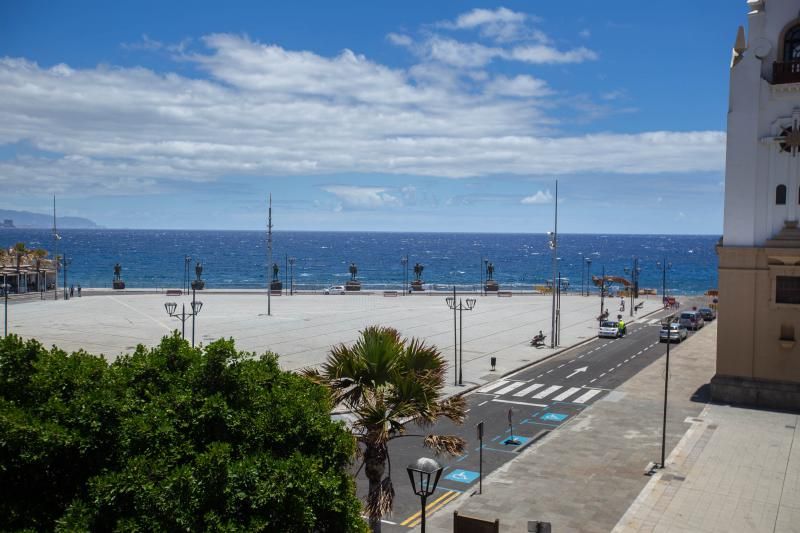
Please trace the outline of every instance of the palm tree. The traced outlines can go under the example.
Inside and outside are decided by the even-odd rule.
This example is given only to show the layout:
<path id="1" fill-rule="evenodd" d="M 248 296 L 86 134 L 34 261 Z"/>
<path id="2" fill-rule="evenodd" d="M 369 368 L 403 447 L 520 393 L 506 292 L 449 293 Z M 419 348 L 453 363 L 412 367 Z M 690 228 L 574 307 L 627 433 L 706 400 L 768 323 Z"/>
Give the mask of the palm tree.
<path id="1" fill-rule="evenodd" d="M 445 417 L 459 424 L 465 419 L 465 400 L 461 397 L 442 398 L 446 365 L 438 349 L 416 339 L 402 339 L 396 330 L 388 327 L 371 326 L 362 331 L 359 339 L 351 347 L 341 344 L 332 348 L 328 359 L 319 369 L 305 369 L 304 375 L 328 388 L 336 405 L 346 406 L 355 416 L 353 428 L 369 484 L 366 508 L 372 532 L 381 532 L 381 517 L 392 510 L 394 491 L 391 478 L 391 465 L 388 446 L 390 441 L 402 437 L 422 437 L 424 446 L 432 449 L 437 454 L 462 455 L 466 443 L 462 438 L 450 435 L 408 435 L 406 426 L 413 422 L 423 428 L 432 426 L 439 418 Z"/>

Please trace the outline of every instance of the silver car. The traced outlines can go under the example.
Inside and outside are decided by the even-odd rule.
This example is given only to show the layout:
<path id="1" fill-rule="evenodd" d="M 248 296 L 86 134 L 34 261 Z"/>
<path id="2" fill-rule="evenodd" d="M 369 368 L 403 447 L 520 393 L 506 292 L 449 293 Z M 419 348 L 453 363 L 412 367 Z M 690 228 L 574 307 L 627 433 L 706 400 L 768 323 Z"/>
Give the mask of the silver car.
<path id="1" fill-rule="evenodd" d="M 680 314 L 679 323 L 686 328 L 691 330 L 696 331 L 702 328 L 705 324 L 703 319 L 699 312 L 695 311 L 685 311 Z"/>
<path id="2" fill-rule="evenodd" d="M 660 342 L 675 342 L 679 343 L 688 337 L 688 332 L 686 328 L 678 322 L 673 322 L 669 324 L 662 324 L 660 332 Z"/>

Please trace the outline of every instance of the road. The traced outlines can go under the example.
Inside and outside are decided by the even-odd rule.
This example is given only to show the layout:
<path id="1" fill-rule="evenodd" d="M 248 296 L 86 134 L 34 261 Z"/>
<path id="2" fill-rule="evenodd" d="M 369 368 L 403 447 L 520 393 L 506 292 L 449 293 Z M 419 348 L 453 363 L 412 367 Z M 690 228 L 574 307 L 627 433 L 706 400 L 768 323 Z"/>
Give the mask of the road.
<path id="1" fill-rule="evenodd" d="M 662 311 L 628 325 L 628 334 L 622 339 L 596 339 L 528 368 L 486 385 L 467 395 L 468 419 L 460 426 L 446 420 L 432 428 L 420 429 L 412 425 L 407 433 L 431 433 L 459 435 L 467 441 L 466 454 L 452 459 L 444 455 L 438 459 L 445 468 L 436 491 L 428 500 L 427 515 L 431 516 L 464 491 L 479 491 L 480 449 L 476 428 L 477 422 L 484 421 L 482 468 L 484 476 L 511 460 L 522 450 L 556 430 L 598 400 L 615 394 L 614 389 L 666 353 L 666 344 L 659 342 L 660 320 L 670 313 Z M 433 456 L 431 451 L 423 447 L 421 437 L 395 439 L 390 445 L 395 499 L 393 515 L 384 519 L 384 529 L 388 531 L 407 531 L 418 526 L 420 521 L 420 500 L 413 494 L 405 467 L 421 456 Z M 367 484 L 362 472 L 357 479 L 359 497 L 365 497 Z"/>

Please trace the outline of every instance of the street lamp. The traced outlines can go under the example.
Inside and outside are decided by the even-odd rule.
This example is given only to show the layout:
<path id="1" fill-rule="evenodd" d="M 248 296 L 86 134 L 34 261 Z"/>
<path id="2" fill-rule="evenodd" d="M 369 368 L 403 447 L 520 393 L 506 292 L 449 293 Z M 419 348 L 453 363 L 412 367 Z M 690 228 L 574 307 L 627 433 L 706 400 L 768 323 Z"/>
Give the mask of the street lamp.
<path id="1" fill-rule="evenodd" d="M 481 293 L 485 296 L 487 295 L 485 284 L 483 282 L 483 273 L 488 271 L 488 265 L 489 261 L 488 258 L 484 258 L 486 259 L 483 259 L 483 268 L 481 277 L 482 283 Z"/>
<path id="2" fill-rule="evenodd" d="M 166 311 L 169 316 L 180 320 L 182 324 L 182 331 L 181 329 L 182 338 L 185 339 L 185 322 L 190 318 L 194 316 L 195 312 L 199 312 L 202 307 L 202 302 L 193 302 L 192 307 L 192 313 L 187 313 L 185 309 L 185 304 L 182 304 L 182 310 L 180 314 L 176 314 L 175 312 L 177 308 L 177 303 L 173 302 L 166 302 L 164 305 Z"/>
<path id="3" fill-rule="evenodd" d="M 580 251 L 578 254 L 580 256 L 581 272 L 581 288 L 582 290 L 581 295 L 585 294 L 584 293 L 585 288 L 584 279 L 583 259 L 583 255 Z"/>
<path id="4" fill-rule="evenodd" d="M 427 498 L 434 493 L 443 469 L 436 461 L 430 458 L 419 458 L 415 463 L 408 465 L 407 470 L 414 494 L 420 497 L 421 503 L 421 532 L 425 533 L 426 503 Z"/>
<path id="5" fill-rule="evenodd" d="M 557 264 L 557 236 L 556 232 L 548 232 L 548 243 L 549 247 L 552 252 L 552 283 L 551 287 L 552 291 L 552 303 L 551 326 L 551 348 L 555 348 L 557 346 L 556 337 L 556 288 Z"/>
<path id="6" fill-rule="evenodd" d="M 3 282 L 4 304 L 4 337 L 7 337 L 8 333 L 8 293 L 7 274 L 3 273 Z"/>
<path id="7" fill-rule="evenodd" d="M 625 273 L 631 275 L 631 286 L 629 287 L 631 304 L 630 305 L 630 316 L 633 317 L 634 315 L 635 299 L 638 295 L 638 280 L 641 270 L 638 265 L 638 258 L 633 256 L 633 264 L 631 268 L 625 267 L 624 269 Z"/>
<path id="8" fill-rule="evenodd" d="M 665 375 L 664 394 L 663 416 L 662 423 L 662 435 L 660 468 L 665 468 L 665 449 L 666 427 L 668 392 L 669 369 L 669 365 L 671 337 L 671 324 L 668 323 L 667 328 L 668 335 L 667 336 L 666 363 Z"/>
<path id="9" fill-rule="evenodd" d="M 591 270 L 592 258 L 588 257 L 586 258 L 587 268 L 587 275 L 586 292 L 586 296 L 590 296 Z"/>
<path id="10" fill-rule="evenodd" d="M 407 295 L 408 292 L 407 287 L 408 259 L 408 255 L 404 255 L 406 256 L 402 256 L 400 260 L 403 271 L 403 296 Z"/>
<path id="11" fill-rule="evenodd" d="M 183 288 L 188 294 L 190 281 L 190 264 L 192 260 L 191 256 L 185 254 L 184 259 L 184 265 L 183 284 Z"/>
<path id="12" fill-rule="evenodd" d="M 475 307 L 476 299 L 472 298 L 467 298 L 465 303 L 459 298 L 456 304 L 456 290 L 454 285 L 453 290 L 453 297 L 446 297 L 446 302 L 449 308 L 454 311 L 454 359 L 457 369 L 457 380 L 454 384 L 463 385 L 463 310 L 471 311 Z M 458 338 L 456 338 L 456 311 L 458 311 Z"/>
<path id="13" fill-rule="evenodd" d="M 672 262 L 667 262 L 666 256 L 663 261 L 657 262 L 657 266 L 662 270 L 662 302 L 665 306 L 667 300 L 666 288 L 666 282 L 667 270 L 671 270 L 672 266 Z"/>
<path id="14" fill-rule="evenodd" d="M 63 291 L 64 289 L 64 300 L 67 300 L 69 297 L 67 282 L 67 274 L 68 266 L 71 264 L 72 260 L 67 258 L 66 254 L 65 252 L 61 260 L 63 268 L 64 284 Z"/>
<path id="15" fill-rule="evenodd" d="M 289 256 L 288 261 L 290 268 L 290 295 L 293 295 L 293 269 L 296 262 L 296 258 L 294 257 L 290 257 Z"/>

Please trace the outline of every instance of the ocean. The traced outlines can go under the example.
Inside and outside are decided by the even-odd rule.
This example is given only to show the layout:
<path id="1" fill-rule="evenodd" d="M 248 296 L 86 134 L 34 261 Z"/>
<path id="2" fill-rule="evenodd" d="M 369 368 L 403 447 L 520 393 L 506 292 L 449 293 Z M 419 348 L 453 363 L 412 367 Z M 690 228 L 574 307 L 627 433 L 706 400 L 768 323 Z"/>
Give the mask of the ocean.
<path id="1" fill-rule="evenodd" d="M 295 289 L 318 290 L 327 286 L 344 284 L 350 277 L 348 266 L 355 261 L 363 289 L 402 288 L 403 282 L 402 256 L 408 256 L 409 280 L 413 279 L 413 264 L 422 263 L 425 287 L 443 289 L 454 284 L 462 289 L 479 290 L 484 261 L 488 259 L 494 266 L 494 276 L 503 290 L 529 290 L 551 278 L 552 258 L 546 234 L 329 232 L 275 231 L 273 235 L 273 258 L 280 268 L 280 278 L 285 281 L 287 257 L 295 257 L 293 273 Z M 202 260 L 207 289 L 265 288 L 267 273 L 266 233 L 261 231 L 115 230 L 65 230 L 60 231 L 59 254 L 65 253 L 68 261 L 68 284 L 80 284 L 84 287 L 111 287 L 114 263 L 121 263 L 123 276 L 128 288 L 158 288 L 181 287 L 184 274 L 184 256 L 192 257 L 191 275 L 194 280 L 194 261 Z M 662 289 L 662 268 L 657 264 L 665 259 L 672 266 L 667 271 L 667 289 L 669 293 L 698 294 L 717 286 L 717 258 L 714 248 L 719 236 L 664 235 L 562 234 L 559 238 L 558 258 L 561 275 L 569 279 L 570 290 L 578 290 L 586 282 L 590 258 L 591 275 L 599 275 L 604 267 L 607 275 L 629 277 L 623 269 L 631 267 L 634 257 L 639 259 L 640 287 Z M 53 239 L 50 231 L 42 229 L 0 229 L 0 246 L 7 248 L 22 241 L 30 248 L 41 247 L 53 252 Z"/>

